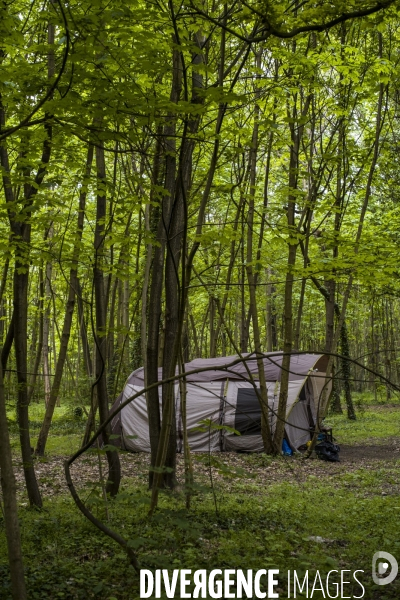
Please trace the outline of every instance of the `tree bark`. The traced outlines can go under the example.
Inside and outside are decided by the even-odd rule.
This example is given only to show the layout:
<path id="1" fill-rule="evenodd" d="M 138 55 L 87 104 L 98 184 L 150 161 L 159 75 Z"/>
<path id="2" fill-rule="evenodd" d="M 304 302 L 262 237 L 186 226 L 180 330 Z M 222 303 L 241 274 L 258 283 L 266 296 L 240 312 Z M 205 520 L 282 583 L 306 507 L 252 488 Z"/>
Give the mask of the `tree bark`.
<path id="1" fill-rule="evenodd" d="M 106 174 L 103 144 L 96 146 L 97 186 L 96 221 L 94 243 L 95 259 L 93 273 L 94 284 L 96 328 L 95 334 L 96 354 L 96 389 L 100 420 L 102 424 L 108 417 L 109 412 L 106 376 L 106 360 L 107 356 L 106 345 L 106 332 L 105 292 L 103 271 L 106 209 Z M 109 470 L 106 491 L 113 496 L 117 495 L 120 483 L 121 475 L 119 455 L 117 450 L 106 450 Z M 111 433 L 111 427 L 109 423 L 103 431 L 103 438 L 105 445 L 109 445 L 109 437 Z"/>
<path id="2" fill-rule="evenodd" d="M 47 261 L 45 270 L 44 293 L 44 303 L 45 305 L 43 321 L 43 340 L 42 345 L 43 365 L 44 387 L 44 398 L 46 409 L 48 405 L 51 391 L 49 357 L 50 320 L 51 290 L 50 286 L 52 274 L 52 265 L 51 261 Z M 51 238 L 53 234 L 53 224 L 51 223 L 45 237 Z"/>
<path id="3" fill-rule="evenodd" d="M 25 583 L 20 533 L 18 515 L 16 493 L 16 483 L 12 463 L 12 453 L 10 443 L 7 421 L 3 379 L 3 373 L 0 365 L 0 479 L 4 505 L 5 527 L 6 536 L 11 579 L 11 587 L 13 600 L 26 600 L 27 596 Z"/>
<path id="4" fill-rule="evenodd" d="M 157 238 L 158 244 L 155 250 L 150 291 L 149 309 L 148 339 L 146 352 L 147 366 L 147 377 L 146 386 L 158 381 L 159 332 L 161 312 L 161 303 L 163 287 L 164 263 L 165 249 L 168 244 L 167 240 L 170 235 L 169 229 L 175 195 L 176 177 L 176 116 L 171 114 L 168 117 L 168 124 L 164 127 L 165 139 L 164 143 L 165 169 L 165 180 L 164 185 L 167 195 L 163 197 L 157 230 Z M 149 474 L 150 486 L 154 488 L 154 481 L 163 479 L 154 475 L 152 470 L 160 460 L 160 439 L 161 427 L 159 397 L 159 389 L 155 388 L 148 391 L 147 400 L 151 454 L 151 468 Z M 171 102 L 177 103 L 181 93 L 181 84 L 182 70 L 179 50 L 173 50 L 173 78 L 170 97 Z M 172 396 L 174 385 L 163 388 L 163 415 L 167 395 L 169 395 L 168 403 L 172 404 Z M 163 378 L 168 376 L 164 369 L 169 367 L 166 361 L 164 366 L 164 356 L 168 355 L 172 359 L 172 346 L 167 353 L 163 353 Z M 168 417 L 171 421 L 171 429 L 174 410 L 174 405 L 169 407 L 167 412 L 172 414 Z M 176 447 L 174 448 L 174 456 L 168 456 L 174 470 Z M 174 485 L 174 475 L 167 478 L 170 485 Z M 172 269 L 177 268 L 176 264 L 172 263 Z M 170 437 L 175 438 L 173 429 Z M 168 296 L 168 305 L 171 301 L 170 296 Z M 172 339 L 173 346 L 176 340 Z M 169 256 L 171 251 L 169 247 Z"/>
<path id="5" fill-rule="evenodd" d="M 30 405 L 33 396 L 36 384 L 37 376 L 39 372 L 42 353 L 43 339 L 43 276 L 42 267 L 39 270 L 39 294 L 38 315 L 36 320 L 40 321 L 37 328 L 37 322 L 35 324 L 35 329 L 38 329 L 38 334 L 32 338 L 32 352 L 34 352 L 34 356 L 31 360 L 29 385 L 28 390 L 28 401 Z"/>
<path id="6" fill-rule="evenodd" d="M 81 337 L 82 345 L 82 350 L 83 354 L 86 373 L 88 377 L 92 377 L 93 373 L 93 368 L 90 350 L 90 346 L 88 340 L 86 323 L 85 322 L 85 315 L 83 299 L 83 291 L 78 277 L 76 283 L 76 292 L 78 309 L 79 327 Z"/>
<path id="7" fill-rule="evenodd" d="M 27 295 L 28 285 L 28 271 L 24 257 L 19 256 L 16 261 L 14 276 L 14 339 L 16 359 L 18 385 L 17 408 L 17 415 L 24 473 L 29 501 L 31 505 L 41 508 L 42 502 L 40 493 L 36 478 L 33 464 L 29 429 L 27 365 L 27 319 L 28 299 Z M 25 240 L 29 243 L 30 239 Z"/>
<path id="8" fill-rule="evenodd" d="M 33 183 L 30 183 L 31 172 L 24 171 L 25 178 L 22 213 L 22 218 L 9 207 L 8 212 L 13 239 L 17 242 L 15 254 L 15 262 L 13 284 L 14 321 L 14 340 L 18 386 L 17 407 L 17 416 L 22 458 L 27 491 L 30 504 L 39 507 L 43 506 L 33 466 L 29 428 L 28 400 L 27 361 L 27 336 L 29 261 L 29 257 L 31 238 L 30 208 L 37 192 L 45 176 L 51 152 L 52 127 L 46 123 L 45 128 L 46 136 L 44 141 L 40 165 L 38 169 Z M 3 181 L 5 197 L 10 206 L 15 206 L 14 197 L 11 181 L 9 159 L 6 145 L 3 141 L 0 150 L 0 157 L 3 170 Z M 5 123 L 4 108 L 0 105 L 0 122 L 1 128 Z"/>
<path id="9" fill-rule="evenodd" d="M 255 98 L 254 121 L 253 133 L 249 159 L 250 165 L 250 191 L 248 204 L 247 221 L 247 245 L 246 268 L 249 289 L 250 305 L 253 327 L 254 346 L 257 357 L 258 372 L 260 388 L 261 430 L 265 453 L 270 454 L 276 454 L 276 449 L 272 437 L 270 426 L 268 397 L 261 343 L 258 315 L 256 292 L 256 277 L 253 268 L 253 241 L 254 219 L 255 204 L 254 200 L 256 189 L 256 169 L 258 146 L 259 119 L 260 111 L 258 102 L 260 94 L 257 81 L 260 75 L 257 75 L 255 86 Z M 258 74 L 261 67 L 261 49 L 256 53 L 256 66 Z"/>
<path id="10" fill-rule="evenodd" d="M 284 337 L 282 367 L 278 406 L 276 417 L 276 426 L 274 436 L 274 443 L 276 448 L 281 449 L 284 435 L 287 401 L 289 385 L 290 355 L 292 351 L 293 321 L 293 285 L 294 277 L 293 270 L 295 265 L 296 257 L 297 243 L 292 237 L 294 233 L 295 225 L 295 211 L 296 197 L 292 192 L 297 188 L 297 177 L 299 142 L 299 134 L 294 132 L 294 127 L 291 127 L 292 133 L 292 144 L 290 150 L 289 177 L 289 193 L 287 214 L 288 234 L 289 238 L 288 247 L 287 272 L 285 282 L 284 305 Z"/>
<path id="11" fill-rule="evenodd" d="M 2 348 L 1 355 L 1 360 L 2 372 L 5 373 L 9 356 L 11 351 L 12 346 L 14 339 L 14 323 L 15 321 L 14 312 L 13 312 L 9 326 L 4 344 Z"/>

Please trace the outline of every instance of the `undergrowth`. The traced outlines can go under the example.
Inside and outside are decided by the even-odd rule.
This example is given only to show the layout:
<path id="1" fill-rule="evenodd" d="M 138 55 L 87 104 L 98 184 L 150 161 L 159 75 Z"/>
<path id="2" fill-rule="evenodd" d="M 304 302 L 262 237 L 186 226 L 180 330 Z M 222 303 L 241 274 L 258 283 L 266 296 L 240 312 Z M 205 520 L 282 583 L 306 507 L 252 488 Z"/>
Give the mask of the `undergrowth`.
<path id="1" fill-rule="evenodd" d="M 314 472 L 301 482 L 268 483 L 268 479 L 251 481 L 243 474 L 257 467 L 267 470 L 276 460 L 261 454 L 240 456 L 241 467 L 217 482 L 213 493 L 205 478 L 194 492 L 190 511 L 184 509 L 184 491 L 161 495 L 159 510 L 151 520 L 147 516 L 149 494 L 145 486 L 129 480 L 124 482 L 118 498 L 108 503 L 109 525 L 125 537 L 136 551 L 143 568 L 232 569 L 281 569 L 279 597 L 287 597 L 285 582 L 287 570 L 296 570 L 300 576 L 305 571 L 326 573 L 333 569 L 365 570 L 360 579 L 366 589 L 365 598 L 386 600 L 400 598 L 400 585 L 395 582 L 386 588 L 375 589 L 371 577 L 371 559 L 376 550 L 387 551 L 400 558 L 400 542 L 397 535 L 400 504 L 397 485 L 400 461 L 379 464 L 379 468 L 337 472 L 335 463 L 322 473 L 316 460 Z M 91 598 L 110 600 L 134 600 L 139 597 L 138 579 L 121 548 L 102 534 L 79 513 L 69 495 L 44 500 L 44 509 L 39 512 L 20 505 L 20 518 L 29 600 L 84 600 Z M 349 422 L 343 415 L 328 418 L 340 443 L 377 443 L 390 436 L 399 436 L 399 407 L 371 407 L 358 414 L 357 422 Z M 57 409 L 48 447 L 50 453 L 69 454 L 79 443 L 84 426 L 84 419 L 76 419 L 65 406 Z M 4 525 L 0 513 L 0 596 L 2 600 L 11 600 L 8 573 Z M 90 497 L 91 511 L 106 521 L 103 499 L 99 490 Z M 33 434 L 43 414 L 34 406 L 30 416 Z M 382 483 L 393 486 L 392 492 L 382 495 Z M 10 414 L 14 443 L 17 434 Z M 323 598 L 321 592 L 315 592 L 312 598 Z M 295 470 L 297 461 L 292 459 L 291 465 Z"/>
<path id="2" fill-rule="evenodd" d="M 56 406 L 54 412 L 49 436 L 46 447 L 46 453 L 52 455 L 66 455 L 71 454 L 78 449 L 82 440 L 86 424 L 86 418 L 84 410 L 81 414 L 76 414 L 76 406 L 65 402 L 60 406 Z M 32 402 L 29 407 L 29 420 L 32 446 L 34 447 L 42 424 L 45 412 L 45 408 L 44 403 L 39 404 Z M 9 404 L 7 413 L 12 447 L 17 453 L 19 449 L 19 443 L 18 428 L 16 420 L 15 407 Z M 86 407 L 87 412 L 90 407 Z"/>
<path id="3" fill-rule="evenodd" d="M 109 504 L 110 525 L 124 536 L 137 551 L 143 568 L 168 568 L 206 569 L 219 568 L 246 569 L 279 568 L 285 579 L 288 568 L 302 574 L 306 569 L 325 573 L 333 569 L 362 569 L 366 571 L 360 579 L 368 591 L 364 598 L 373 597 L 370 567 L 372 556 L 378 549 L 400 554 L 398 535 L 399 500 L 397 496 L 381 496 L 379 490 L 382 477 L 397 477 L 398 462 L 391 469 L 373 472 L 361 470 L 334 480 L 312 476 L 302 485 L 284 484 L 267 487 L 260 496 L 242 488 L 239 479 L 231 492 L 218 489 L 218 515 L 209 489 L 195 492 L 191 511 L 184 510 L 182 497 L 178 495 L 162 495 L 159 510 L 153 519 L 147 519 L 148 493 L 144 488 L 125 487 L 117 499 Z M 42 513 L 22 508 L 20 513 L 24 555 L 31 600 L 76 599 L 97 598 L 125 600 L 138 598 L 138 578 L 120 548 L 101 534 L 78 513 L 69 497 L 45 502 Z M 2 584 L 2 599 L 9 600 L 4 534 L 0 537 L 0 580 Z M 400 587 L 393 584 L 383 598 L 399 598 Z M 105 520 L 102 502 L 99 497 L 98 504 L 92 502 L 92 510 Z M 280 592 L 285 596 L 284 582 Z"/>
<path id="4" fill-rule="evenodd" d="M 366 407 L 362 412 L 358 411 L 356 421 L 348 420 L 345 414 L 341 415 L 330 415 L 326 420 L 326 424 L 333 427 L 333 434 L 340 444 L 350 444 L 371 443 L 378 442 L 386 438 L 394 436 L 400 436 L 400 406 L 381 407 L 375 406 Z"/>

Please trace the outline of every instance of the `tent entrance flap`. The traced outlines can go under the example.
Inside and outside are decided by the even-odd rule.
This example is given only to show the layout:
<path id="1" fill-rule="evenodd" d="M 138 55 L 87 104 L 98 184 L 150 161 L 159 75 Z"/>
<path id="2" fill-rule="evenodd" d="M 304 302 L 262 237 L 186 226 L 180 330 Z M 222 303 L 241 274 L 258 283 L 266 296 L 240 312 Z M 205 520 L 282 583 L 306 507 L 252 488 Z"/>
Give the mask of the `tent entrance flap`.
<path id="1" fill-rule="evenodd" d="M 255 388 L 238 388 L 237 399 L 235 421 L 235 429 L 242 435 L 261 435 L 261 411 L 260 404 Z"/>

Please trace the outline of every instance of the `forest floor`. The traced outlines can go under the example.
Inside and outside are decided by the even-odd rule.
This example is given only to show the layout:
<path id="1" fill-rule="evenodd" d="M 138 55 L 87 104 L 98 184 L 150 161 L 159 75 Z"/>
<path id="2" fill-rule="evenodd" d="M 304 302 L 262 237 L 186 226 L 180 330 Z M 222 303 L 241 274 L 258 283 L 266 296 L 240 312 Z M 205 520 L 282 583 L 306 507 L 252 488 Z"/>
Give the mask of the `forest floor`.
<path id="1" fill-rule="evenodd" d="M 400 438 L 389 438 L 385 444 L 385 439 L 379 444 L 365 444 L 349 446 L 342 444 L 340 453 L 341 461 L 344 465 L 359 465 L 363 463 L 367 463 L 377 461 L 389 461 L 398 460 L 400 457 Z"/>
<path id="2" fill-rule="evenodd" d="M 365 570 L 361 578 L 366 591 L 364 597 L 373 600 L 392 600 L 400 598 L 400 587 L 397 582 L 381 588 L 372 584 L 371 563 L 373 552 L 384 550 L 400 558 L 400 542 L 398 536 L 398 517 L 400 509 L 400 405 L 374 405 L 370 403 L 359 410 L 357 422 L 348 421 L 344 415 L 328 417 L 341 448 L 339 464 L 295 457 L 272 458 L 261 454 L 193 454 L 195 481 L 190 511 L 185 509 L 183 458 L 177 455 L 179 488 L 173 494 L 161 493 L 158 512 L 151 520 L 147 516 L 149 494 L 147 488 L 148 455 L 121 452 L 122 484 L 118 499 L 108 503 L 106 512 L 99 484 L 98 456 L 94 453 L 80 457 L 72 467 L 72 476 L 81 497 L 93 513 L 126 538 L 135 549 L 144 568 L 240 568 L 244 569 L 279 568 L 283 574 L 290 570 L 327 573 L 331 569 Z M 76 450 L 82 437 L 83 423 L 71 420 L 67 409 L 61 408 L 56 416 L 47 455 L 35 465 L 44 503 L 43 511 L 34 511 L 28 507 L 18 453 L 18 438 L 11 420 L 22 534 L 30 600 L 84 599 L 135 600 L 139 598 L 137 577 L 127 562 L 124 552 L 89 523 L 77 510 L 66 487 L 63 469 L 64 460 Z M 10 599 L 6 562 L 6 552 L 0 516 L 0 598 Z M 41 422 L 38 409 L 32 411 L 32 442 Z M 288 597 L 284 582 L 280 589 L 280 598 Z M 311 596 L 316 599 L 325 597 L 318 591 Z M 361 590 L 356 585 L 353 596 L 359 596 Z"/>
<path id="3" fill-rule="evenodd" d="M 368 405 L 359 415 L 356 421 L 348 421 L 344 415 L 329 417 L 328 422 L 333 425 L 335 438 L 340 447 L 340 462 L 334 463 L 320 461 L 314 457 L 306 461 L 301 456 L 273 459 L 264 455 L 229 453 L 220 454 L 211 456 L 211 464 L 207 454 L 193 453 L 193 462 L 195 477 L 205 484 L 211 473 L 214 484 L 230 479 L 251 482 L 268 486 L 278 483 L 302 483 L 310 477 L 328 478 L 362 469 L 366 470 L 393 467 L 393 463 L 400 459 L 400 407 L 395 404 Z M 65 433 L 56 428 L 56 432 L 51 438 L 50 451 L 44 459 L 36 459 L 36 471 L 40 487 L 45 497 L 69 493 L 66 485 L 64 471 L 64 460 L 78 449 L 81 437 L 77 434 Z M 141 453 L 120 452 L 123 485 L 145 485 L 148 477 L 149 455 Z M 89 488 L 99 480 L 99 465 L 96 451 L 92 451 L 78 459 L 72 468 L 73 479 L 78 489 Z M 16 475 L 20 502 L 26 502 L 22 464 L 16 455 L 15 461 Z M 183 456 L 177 454 L 177 470 L 178 482 L 182 484 L 184 480 L 184 469 Z M 382 482 L 381 493 L 386 493 L 393 487 L 387 482 Z M 17 448 L 17 440 L 14 435 L 13 446 Z M 103 467 L 106 461 L 102 456 Z M 69 439 L 68 445 L 65 438 Z"/>
<path id="4" fill-rule="evenodd" d="M 340 462 L 336 463 L 325 462 L 314 458 L 305 461 L 302 457 L 284 457 L 277 459 L 272 459 L 262 455 L 250 455 L 233 453 L 226 453 L 211 457 L 211 465 L 207 454 L 193 454 L 194 477 L 204 484 L 209 480 L 211 466 L 213 483 L 231 487 L 233 480 L 262 486 L 262 489 L 278 483 L 303 483 L 310 478 L 329 479 L 347 473 L 353 473 L 359 470 L 393 469 L 400 460 L 400 437 L 381 438 L 378 443 L 360 443 L 356 445 L 341 445 Z M 67 456 L 50 455 L 44 459 L 36 460 L 36 472 L 42 494 L 47 498 L 68 493 L 64 471 L 64 462 Z M 147 483 L 149 465 L 149 454 L 121 452 L 122 482 L 123 487 L 142 486 Z M 99 481 L 98 457 L 93 453 L 91 455 L 78 459 L 71 469 L 73 480 L 78 490 L 84 490 Z M 20 460 L 16 457 L 15 464 L 19 498 L 21 503 L 27 502 L 25 491 L 23 470 Z M 393 484 L 387 479 L 376 492 L 384 494 L 400 494 L 400 480 Z M 184 480 L 184 464 L 182 455 L 177 455 L 177 471 L 178 481 L 181 485 Z M 104 457 L 101 457 L 104 473 L 106 465 Z"/>

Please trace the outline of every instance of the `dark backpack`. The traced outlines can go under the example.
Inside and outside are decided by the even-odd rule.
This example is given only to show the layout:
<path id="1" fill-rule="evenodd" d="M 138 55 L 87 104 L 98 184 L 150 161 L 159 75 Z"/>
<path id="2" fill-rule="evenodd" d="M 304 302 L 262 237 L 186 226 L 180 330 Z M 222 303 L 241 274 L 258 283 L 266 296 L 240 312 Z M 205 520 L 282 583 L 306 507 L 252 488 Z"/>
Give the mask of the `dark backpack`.
<path id="1" fill-rule="evenodd" d="M 336 462 L 340 461 L 339 455 L 340 447 L 336 444 L 327 440 L 319 443 L 315 445 L 315 451 L 319 459 L 327 461 Z"/>

